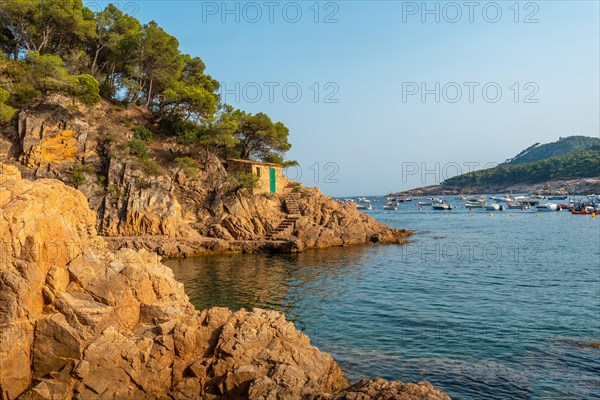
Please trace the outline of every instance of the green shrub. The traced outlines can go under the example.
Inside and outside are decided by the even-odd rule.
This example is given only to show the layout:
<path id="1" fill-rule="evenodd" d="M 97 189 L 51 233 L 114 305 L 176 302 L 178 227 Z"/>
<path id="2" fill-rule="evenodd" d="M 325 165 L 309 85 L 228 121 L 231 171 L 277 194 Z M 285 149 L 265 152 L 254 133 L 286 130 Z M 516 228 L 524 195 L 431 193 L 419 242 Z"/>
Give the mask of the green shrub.
<path id="1" fill-rule="evenodd" d="M 114 206 L 118 205 L 119 201 L 123 199 L 124 199 L 125 195 L 121 187 L 115 184 L 110 183 L 107 187 L 106 193 L 111 197 L 112 197 L 111 202 Z"/>
<path id="2" fill-rule="evenodd" d="M 200 127 L 196 124 L 190 121 L 185 121 L 176 116 L 175 117 L 165 118 L 160 123 L 161 127 L 171 135 L 177 137 L 178 144 L 189 145 L 196 143 L 200 135 Z"/>
<path id="3" fill-rule="evenodd" d="M 197 131 L 195 128 L 185 127 L 178 133 L 177 138 L 178 143 L 185 145 L 189 145 L 194 144 L 197 140 L 198 136 Z"/>
<path id="4" fill-rule="evenodd" d="M 148 158 L 141 158 L 139 161 L 139 165 L 144 172 L 149 175 L 157 176 L 161 174 L 161 169 L 159 165 L 155 160 Z"/>
<path id="5" fill-rule="evenodd" d="M 137 184 L 138 188 L 143 189 L 147 189 L 152 187 L 152 182 L 147 180 L 143 178 L 141 178 L 137 180 Z"/>
<path id="6" fill-rule="evenodd" d="M 74 165 L 72 168 L 72 174 L 70 178 L 70 182 L 75 188 L 79 188 L 85 181 L 85 175 L 84 173 L 86 169 L 86 166 L 80 164 L 78 165 Z"/>
<path id="7" fill-rule="evenodd" d="M 75 80 L 77 84 L 74 91 L 78 99 L 88 106 L 92 106 L 100 102 L 101 98 L 100 94 L 98 81 L 92 76 L 88 74 L 84 74 L 76 77 Z"/>
<path id="8" fill-rule="evenodd" d="M 130 154 L 134 155 L 141 159 L 146 159 L 150 157 L 152 153 L 150 149 L 144 140 L 138 138 L 134 138 L 134 139 L 130 141 L 128 145 Z"/>
<path id="9" fill-rule="evenodd" d="M 30 102 L 34 99 L 38 97 L 40 93 L 31 83 L 27 82 L 18 82 L 13 85 L 11 90 L 13 95 L 15 105 L 24 105 Z"/>
<path id="10" fill-rule="evenodd" d="M 148 143 L 152 140 L 153 136 L 153 133 L 145 127 L 143 126 L 135 126 L 133 129 L 134 135 L 134 139 L 138 139 Z"/>
<path id="11" fill-rule="evenodd" d="M 176 159 L 175 157 L 175 162 L 179 168 L 181 170 L 188 176 L 192 177 L 198 174 L 199 170 L 196 166 L 196 163 L 194 159 L 190 157 L 177 157 Z"/>
<path id="12" fill-rule="evenodd" d="M 227 181 L 227 186 L 228 192 L 233 193 L 241 193 L 251 195 L 253 191 L 258 185 L 259 178 L 256 174 L 239 172 L 235 173 L 229 174 Z"/>
<path id="13" fill-rule="evenodd" d="M 0 88 L 0 124 L 7 122 L 11 119 L 14 114 L 15 110 L 11 107 L 5 103 L 8 99 L 10 95 L 6 90 Z"/>

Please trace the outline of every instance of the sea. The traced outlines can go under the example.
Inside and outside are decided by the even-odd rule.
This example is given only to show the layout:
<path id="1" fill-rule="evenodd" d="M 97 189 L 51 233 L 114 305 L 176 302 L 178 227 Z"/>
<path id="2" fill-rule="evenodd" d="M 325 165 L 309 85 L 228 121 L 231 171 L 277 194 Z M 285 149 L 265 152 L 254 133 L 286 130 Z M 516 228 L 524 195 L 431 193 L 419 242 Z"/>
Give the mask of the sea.
<path id="1" fill-rule="evenodd" d="M 457 207 L 450 211 L 435 211 L 429 206 L 418 206 L 416 201 L 400 203 L 398 210 L 382 210 L 386 197 L 370 198 L 375 209 L 363 211 L 390 226 L 415 231 L 410 243 L 403 245 L 367 245 L 310 250 L 297 254 L 256 254 L 208 256 L 165 261 L 184 285 L 192 303 L 199 309 L 217 306 L 239 309 L 266 308 L 280 311 L 311 339 L 312 344 L 331 354 L 351 380 L 380 376 L 387 379 L 416 382 L 426 380 L 456 399 L 600 399 L 600 348 L 591 347 L 591 343 L 600 343 L 600 216 L 574 215 L 567 211 L 508 210 L 493 212 L 464 208 L 462 199 L 446 196 L 446 201 Z"/>

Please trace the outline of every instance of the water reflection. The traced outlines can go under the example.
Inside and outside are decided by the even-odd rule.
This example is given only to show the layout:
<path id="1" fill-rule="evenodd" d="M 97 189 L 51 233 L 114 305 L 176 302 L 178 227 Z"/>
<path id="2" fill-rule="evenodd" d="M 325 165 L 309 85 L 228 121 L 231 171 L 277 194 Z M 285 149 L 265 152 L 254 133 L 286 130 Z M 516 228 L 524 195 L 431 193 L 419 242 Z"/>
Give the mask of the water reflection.
<path id="1" fill-rule="evenodd" d="M 390 214 L 372 214 L 396 227 L 409 227 L 420 231 L 410 246 L 368 246 L 314 250 L 292 255 L 231 255 L 167 261 L 196 307 L 224 306 L 233 309 L 260 307 L 281 311 L 322 350 L 331 353 L 349 377 L 355 379 L 374 376 L 411 381 L 428 380 L 455 398 L 479 399 L 600 398 L 598 350 L 577 344 L 600 341 L 598 258 L 600 254 L 597 218 L 574 218 L 570 214 L 498 213 L 492 218 L 486 213 L 423 214 L 408 210 Z M 462 257 L 453 257 L 443 252 L 443 248 L 462 249 Z M 487 247 L 498 250 L 489 254 L 480 252 Z"/>
<path id="2" fill-rule="evenodd" d="M 296 254 L 279 255 L 247 254 L 208 256 L 195 258 L 166 260 L 165 264 L 173 270 L 177 279 L 183 282 L 191 302 L 199 309 L 215 306 L 222 306 L 235 310 L 243 308 L 250 309 L 254 307 L 273 309 L 283 312 L 293 319 L 293 310 L 297 308 L 299 302 L 325 301 L 335 299 L 337 292 L 345 290 L 347 283 L 360 277 L 361 270 L 365 265 L 366 249 L 362 245 L 342 249 L 318 249 Z"/>

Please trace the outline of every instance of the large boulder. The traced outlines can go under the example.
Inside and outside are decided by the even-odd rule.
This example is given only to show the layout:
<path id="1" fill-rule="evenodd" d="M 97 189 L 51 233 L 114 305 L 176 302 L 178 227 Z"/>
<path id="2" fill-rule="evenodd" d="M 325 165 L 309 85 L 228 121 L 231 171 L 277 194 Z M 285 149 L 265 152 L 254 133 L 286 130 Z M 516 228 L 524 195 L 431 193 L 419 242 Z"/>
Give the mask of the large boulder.
<path id="1" fill-rule="evenodd" d="M 296 221 L 295 233 L 306 248 L 311 247 L 326 247 L 370 243 L 399 243 L 412 233 L 405 230 L 394 229 L 357 210 L 355 203 L 347 202 L 340 202 L 323 195 L 317 188 L 305 188 L 302 194 L 297 195 L 301 217 Z"/>
<path id="2" fill-rule="evenodd" d="M 232 312 L 221 307 L 197 312 L 189 302 L 182 285 L 175 280 L 172 271 L 160 263 L 160 257 L 145 250 L 123 249 L 113 253 L 96 233 L 95 216 L 82 193 L 55 180 L 43 179 L 32 182 L 21 179 L 15 169 L 0 164 L 6 173 L 0 184 L 0 231 L 2 235 L 0 262 L 0 399 L 106 398 L 175 399 L 257 398 L 264 399 L 330 399 L 337 394 L 346 398 L 366 398 L 355 393 L 392 393 L 387 398 L 411 399 L 417 397 L 396 397 L 403 393 L 439 393 L 428 384 L 413 386 L 393 383 L 387 386 L 378 384 L 342 391 L 347 385 L 341 370 L 329 355 L 310 345 L 310 341 L 278 312 L 259 310 Z M 446 397 L 421 397 L 435 399 Z"/>
<path id="3" fill-rule="evenodd" d="M 395 381 L 389 381 L 379 378 L 375 378 L 368 380 L 363 380 L 346 389 L 334 397 L 334 400 L 389 400 L 393 399 L 400 400 L 449 400 L 450 398 L 447 394 L 435 388 L 429 382 L 410 383 L 406 383 Z"/>

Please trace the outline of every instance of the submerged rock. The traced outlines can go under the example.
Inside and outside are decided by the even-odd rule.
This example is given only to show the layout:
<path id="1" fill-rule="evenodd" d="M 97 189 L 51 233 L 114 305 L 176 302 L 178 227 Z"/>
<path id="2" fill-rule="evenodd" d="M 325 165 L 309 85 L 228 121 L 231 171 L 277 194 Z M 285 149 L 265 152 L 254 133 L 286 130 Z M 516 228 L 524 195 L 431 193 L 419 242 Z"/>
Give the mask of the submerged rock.
<path id="1" fill-rule="evenodd" d="M 193 307 L 170 269 L 160 263 L 160 256 L 145 250 L 123 249 L 113 253 L 97 234 L 95 217 L 82 193 L 55 180 L 43 179 L 32 182 L 20 179 L 17 173 L 0 183 L 0 230 L 2 237 L 0 276 L 0 396 L 7 399 L 104 398 L 177 399 L 222 398 L 298 399 L 365 398 L 373 393 L 388 398 L 437 398 L 439 391 L 427 384 L 376 383 L 360 384 L 343 391 L 347 384 L 341 370 L 329 355 L 310 345 L 310 341 L 278 312 L 259 310 L 232 312 L 220 307 L 198 312 Z"/>

